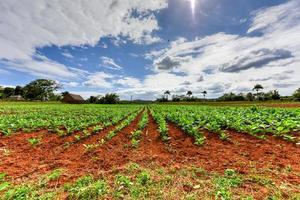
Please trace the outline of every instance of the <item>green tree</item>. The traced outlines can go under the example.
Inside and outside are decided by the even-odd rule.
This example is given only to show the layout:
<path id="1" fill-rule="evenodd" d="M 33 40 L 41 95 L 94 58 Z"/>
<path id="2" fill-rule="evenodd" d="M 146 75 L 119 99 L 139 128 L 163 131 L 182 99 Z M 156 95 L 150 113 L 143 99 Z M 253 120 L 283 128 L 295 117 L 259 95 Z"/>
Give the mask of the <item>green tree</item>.
<path id="1" fill-rule="evenodd" d="M 272 90 L 274 91 L 270 91 L 271 97 L 273 100 L 279 100 L 280 99 L 280 95 L 278 91 L 279 90 Z"/>
<path id="2" fill-rule="evenodd" d="M 110 93 L 106 94 L 103 98 L 102 96 L 99 100 L 99 103 L 108 104 L 115 104 L 119 102 L 120 101 L 119 96 L 115 93 Z"/>
<path id="3" fill-rule="evenodd" d="M 193 91 L 187 91 L 187 94 L 186 95 L 190 98 L 193 93 L 191 92 Z"/>
<path id="4" fill-rule="evenodd" d="M 207 91 L 202 91 L 204 92 L 200 92 L 203 94 L 204 98 L 204 100 L 207 94 Z"/>
<path id="5" fill-rule="evenodd" d="M 26 85 L 23 89 L 24 95 L 23 95 L 25 99 L 34 100 L 40 100 L 42 101 L 49 100 L 50 96 L 53 95 L 53 92 L 61 88 L 61 86 L 56 82 L 52 80 L 44 79 L 36 79 L 38 80 L 33 81 Z"/>
<path id="6" fill-rule="evenodd" d="M 250 92 L 246 94 L 246 99 L 249 101 L 253 101 L 254 99 L 254 95 Z"/>
<path id="7" fill-rule="evenodd" d="M 264 89 L 262 85 L 260 84 L 256 84 L 253 89 L 254 90 L 256 91 L 258 97 L 258 95 L 259 91 L 263 89 Z"/>
<path id="8" fill-rule="evenodd" d="M 23 93 L 23 88 L 20 86 L 16 86 L 16 88 L 14 90 L 14 95 L 22 95 Z"/>
<path id="9" fill-rule="evenodd" d="M 1 85 L 0 87 L 0 99 L 2 99 L 3 95 L 4 89 Z"/>
<path id="10" fill-rule="evenodd" d="M 299 101 L 300 101 L 300 88 L 299 88 L 293 93 L 293 97 Z"/>
<path id="11" fill-rule="evenodd" d="M 97 103 L 98 99 L 96 96 L 90 96 L 90 97 L 87 101 L 90 103 Z"/>
<path id="12" fill-rule="evenodd" d="M 168 99 L 168 98 L 171 93 L 169 90 L 167 90 L 164 92 L 164 96 L 165 94 L 167 101 Z"/>
<path id="13" fill-rule="evenodd" d="M 64 96 L 71 93 L 67 92 L 69 91 L 65 91 L 60 94 L 63 96 Z"/>
<path id="14" fill-rule="evenodd" d="M 15 89 L 10 87 L 5 87 L 3 91 L 3 98 L 7 98 L 13 95 L 14 95 L 14 93 Z"/>

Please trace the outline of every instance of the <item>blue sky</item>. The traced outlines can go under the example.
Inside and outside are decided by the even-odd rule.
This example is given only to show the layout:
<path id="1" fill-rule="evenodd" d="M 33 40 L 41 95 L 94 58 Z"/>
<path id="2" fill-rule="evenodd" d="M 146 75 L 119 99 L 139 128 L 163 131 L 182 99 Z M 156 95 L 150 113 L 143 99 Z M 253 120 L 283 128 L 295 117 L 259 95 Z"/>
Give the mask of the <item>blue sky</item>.
<path id="1" fill-rule="evenodd" d="M 131 95 L 140 99 L 156 99 L 166 90 L 170 90 L 172 94 L 185 94 L 187 90 L 192 90 L 195 96 L 201 96 L 201 92 L 206 90 L 209 97 L 217 97 L 226 92 L 249 92 L 256 83 L 262 84 L 266 91 L 276 89 L 283 95 L 289 95 L 300 86 L 300 2 L 296 0 L 285 1 L 281 0 L 152 0 L 71 0 L 59 1 L 33 0 L 29 2 L 13 0 L 0 2 L 0 85 L 7 86 L 23 85 L 37 78 L 48 78 L 56 80 L 63 85 L 63 89 L 86 97 L 115 91 L 124 99 L 129 99 Z"/>

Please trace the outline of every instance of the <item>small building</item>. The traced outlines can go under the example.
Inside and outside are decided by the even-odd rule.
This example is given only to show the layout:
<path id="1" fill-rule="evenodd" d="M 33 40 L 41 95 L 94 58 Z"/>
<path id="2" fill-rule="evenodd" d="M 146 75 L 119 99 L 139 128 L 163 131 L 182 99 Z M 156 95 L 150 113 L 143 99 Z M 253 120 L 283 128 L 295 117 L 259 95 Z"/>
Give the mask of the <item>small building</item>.
<path id="1" fill-rule="evenodd" d="M 8 97 L 7 100 L 18 101 L 24 101 L 25 99 L 20 95 L 12 95 Z"/>
<path id="2" fill-rule="evenodd" d="M 65 94 L 62 100 L 62 102 L 67 103 L 76 104 L 80 104 L 85 102 L 85 100 L 79 95 L 73 94 L 67 93 L 69 94 Z"/>

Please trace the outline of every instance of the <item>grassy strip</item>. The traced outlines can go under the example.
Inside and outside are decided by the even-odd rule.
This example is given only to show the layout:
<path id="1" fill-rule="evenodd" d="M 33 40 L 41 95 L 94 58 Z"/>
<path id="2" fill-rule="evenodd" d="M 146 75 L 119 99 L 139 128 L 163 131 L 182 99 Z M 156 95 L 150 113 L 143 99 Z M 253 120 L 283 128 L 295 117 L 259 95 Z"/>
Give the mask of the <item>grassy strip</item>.
<path id="1" fill-rule="evenodd" d="M 8 200 L 11 199 L 59 199 L 63 196 L 68 199 L 90 199 L 94 200 L 99 199 L 184 199 L 188 200 L 201 199 L 218 199 L 227 200 L 231 199 L 252 200 L 256 199 L 295 200 L 300 198 L 300 186 L 296 184 L 292 184 L 284 182 L 276 183 L 273 179 L 271 174 L 261 174 L 258 170 L 249 174 L 241 174 L 231 169 L 227 169 L 222 173 L 209 172 L 201 168 L 192 166 L 190 167 L 183 167 L 179 169 L 175 167 L 164 168 L 157 166 L 153 166 L 149 168 L 144 168 L 135 163 L 129 163 L 124 169 L 110 172 L 104 172 L 97 178 L 90 175 L 81 177 L 72 183 L 68 183 L 58 187 L 53 187 L 50 183 L 58 180 L 63 172 L 59 169 L 43 176 L 38 180 L 30 183 L 26 183 L 18 185 L 10 184 L 0 191 L 0 199 Z M 0 180 L 0 186 L 3 181 Z"/>

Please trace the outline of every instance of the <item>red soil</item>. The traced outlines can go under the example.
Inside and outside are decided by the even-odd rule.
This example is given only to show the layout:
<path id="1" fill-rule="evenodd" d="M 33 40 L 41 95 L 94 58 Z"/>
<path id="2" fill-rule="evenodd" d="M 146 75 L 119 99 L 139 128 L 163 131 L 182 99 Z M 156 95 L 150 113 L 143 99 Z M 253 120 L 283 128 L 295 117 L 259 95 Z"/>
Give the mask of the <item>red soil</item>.
<path id="1" fill-rule="evenodd" d="M 264 104 L 264 103 L 261 105 L 268 107 L 272 107 L 287 108 L 300 108 L 300 103 L 268 103 Z"/>
<path id="2" fill-rule="evenodd" d="M 104 172 L 123 167 L 130 162 L 134 162 L 144 166 L 155 164 L 163 166 L 171 166 L 179 169 L 184 166 L 198 166 L 210 171 L 223 172 L 226 168 L 235 169 L 242 173 L 248 173 L 252 169 L 262 170 L 273 169 L 283 169 L 290 166 L 294 172 L 300 173 L 300 147 L 277 138 L 269 137 L 265 140 L 259 140 L 249 135 L 233 132 L 229 132 L 232 141 L 221 141 L 216 134 L 210 133 L 205 133 L 207 137 L 206 143 L 202 147 L 194 146 L 192 138 L 188 136 L 172 123 L 169 123 L 169 135 L 171 138 L 169 142 L 163 144 L 157 130 L 157 125 L 151 116 L 149 116 L 149 123 L 143 132 L 139 146 L 136 150 L 130 146 L 130 136 L 132 131 L 137 128 L 137 124 L 141 116 L 141 112 L 134 121 L 127 127 L 122 130 L 112 139 L 101 146 L 90 152 L 86 152 L 83 144 L 95 144 L 107 135 L 114 127 L 110 127 L 84 140 L 74 144 L 64 150 L 64 142 L 71 140 L 70 137 L 61 138 L 53 134 L 42 131 L 36 133 L 24 134 L 20 133 L 9 137 L 0 137 L 0 149 L 5 148 L 10 150 L 10 155 L 4 156 L 0 150 L 0 172 L 4 172 L 13 178 L 28 177 L 35 177 L 57 168 L 61 168 L 65 169 L 64 176 L 60 179 L 61 183 L 67 181 L 71 181 L 80 176 L 88 174 L 98 175 Z M 280 181 L 284 181 L 296 184 L 300 184 L 300 177 L 292 174 L 277 177 L 274 173 L 274 179 Z M 33 147 L 28 143 L 27 139 L 33 137 L 39 137 L 43 137 L 41 145 Z"/>

